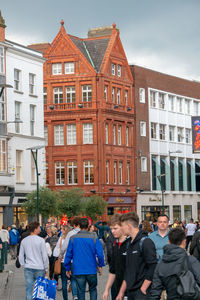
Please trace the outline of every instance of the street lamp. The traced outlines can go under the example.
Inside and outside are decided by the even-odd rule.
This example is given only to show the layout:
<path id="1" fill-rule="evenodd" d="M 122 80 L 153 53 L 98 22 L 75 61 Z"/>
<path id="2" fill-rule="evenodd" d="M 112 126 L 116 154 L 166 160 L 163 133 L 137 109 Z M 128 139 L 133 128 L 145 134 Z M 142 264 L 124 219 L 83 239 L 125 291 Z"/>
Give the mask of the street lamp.
<path id="1" fill-rule="evenodd" d="M 166 174 L 161 174 L 157 176 L 158 179 L 161 187 L 162 197 L 162 213 L 164 216 L 164 209 L 165 211 L 164 206 L 164 193 L 165 191 L 163 186 L 162 177 L 166 176 Z"/>
<path id="2" fill-rule="evenodd" d="M 0 84 L 1 91 L 0 92 L 0 97 L 1 97 L 5 88 L 13 88 L 13 86 L 12 85 L 3 83 L 4 84 Z"/>
<path id="3" fill-rule="evenodd" d="M 30 150 L 34 161 L 36 170 L 37 182 L 37 220 L 39 223 L 39 175 L 40 175 L 38 171 L 38 166 L 37 162 L 38 154 L 38 150 L 45 147 L 44 145 L 39 145 L 41 146 L 34 146 L 26 149 L 26 150 Z"/>

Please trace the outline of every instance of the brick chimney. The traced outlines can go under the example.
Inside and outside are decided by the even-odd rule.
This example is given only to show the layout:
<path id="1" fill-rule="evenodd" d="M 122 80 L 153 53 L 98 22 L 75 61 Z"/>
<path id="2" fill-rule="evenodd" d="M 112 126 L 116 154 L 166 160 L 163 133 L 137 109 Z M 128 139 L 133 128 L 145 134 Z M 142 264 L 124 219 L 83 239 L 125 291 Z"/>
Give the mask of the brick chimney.
<path id="1" fill-rule="evenodd" d="M 2 16 L 1 13 L 1 9 L 0 11 L 0 40 L 1 42 L 5 42 L 5 27 L 6 29 L 5 21 Z"/>

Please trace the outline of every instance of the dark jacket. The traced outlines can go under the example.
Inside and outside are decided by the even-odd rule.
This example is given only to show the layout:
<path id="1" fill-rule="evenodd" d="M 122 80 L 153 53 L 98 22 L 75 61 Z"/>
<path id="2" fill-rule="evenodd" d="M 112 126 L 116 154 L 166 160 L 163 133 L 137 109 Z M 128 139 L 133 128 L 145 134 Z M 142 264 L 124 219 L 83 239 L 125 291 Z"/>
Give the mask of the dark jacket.
<path id="1" fill-rule="evenodd" d="M 126 259 L 127 251 L 131 241 L 131 238 L 126 238 L 122 243 L 120 247 L 118 241 L 115 241 L 113 246 L 112 255 L 109 271 L 111 273 L 116 275 L 115 282 L 115 286 L 117 294 L 118 294 L 119 291 L 122 283 L 124 279 L 126 264 Z"/>
<path id="2" fill-rule="evenodd" d="M 98 237 L 99 239 L 103 239 L 104 232 L 106 231 L 110 231 L 110 227 L 107 225 L 99 225 L 102 224 L 102 221 L 97 221 L 99 222 L 95 223 L 95 226 L 98 230 Z"/>
<path id="3" fill-rule="evenodd" d="M 200 231 L 197 231 L 193 236 L 192 241 L 190 247 L 190 254 L 197 258 L 199 261 L 200 259 Z"/>
<path id="4" fill-rule="evenodd" d="M 176 274 L 178 274 L 181 270 L 181 265 L 183 261 L 187 256 L 186 251 L 178 246 L 171 244 L 164 246 L 164 253 L 162 259 L 156 268 L 151 289 L 151 295 L 150 300 L 160 300 L 160 296 L 163 290 L 166 290 L 167 294 L 167 300 L 180 300 L 180 298 L 176 291 L 177 289 L 177 278 Z M 193 274 L 198 284 L 200 285 L 200 264 L 195 257 L 189 255 L 188 259 L 189 265 L 189 269 Z M 187 270 L 187 265 L 185 267 Z"/>
<path id="5" fill-rule="evenodd" d="M 107 256 L 107 261 L 110 266 L 112 255 L 113 247 L 115 240 L 115 239 L 111 231 L 108 231 L 105 240 L 106 251 L 107 250 L 106 252 Z"/>
<path id="6" fill-rule="evenodd" d="M 143 237 L 147 236 L 147 232 L 140 230 L 135 238 L 131 243 L 127 251 L 125 279 L 127 286 L 127 291 L 134 291 L 140 288 L 145 280 L 152 281 L 155 267 L 157 263 L 156 252 L 155 246 L 152 240 L 148 237 L 143 240 L 142 247 L 140 247 L 140 241 Z"/>

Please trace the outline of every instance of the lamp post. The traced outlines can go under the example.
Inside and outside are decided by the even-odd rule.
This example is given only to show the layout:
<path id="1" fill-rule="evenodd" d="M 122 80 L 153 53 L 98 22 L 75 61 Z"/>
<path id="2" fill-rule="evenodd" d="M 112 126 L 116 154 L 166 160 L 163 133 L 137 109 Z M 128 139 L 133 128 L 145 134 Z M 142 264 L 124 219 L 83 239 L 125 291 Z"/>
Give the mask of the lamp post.
<path id="1" fill-rule="evenodd" d="M 162 197 L 162 214 L 164 214 L 164 209 L 165 211 L 164 204 L 164 192 L 165 192 L 162 181 L 162 177 L 166 176 L 166 174 L 161 174 L 157 176 L 158 179 L 161 187 Z"/>
<path id="2" fill-rule="evenodd" d="M 45 147 L 46 146 L 41 145 L 39 146 L 34 146 L 26 149 L 26 150 L 30 150 L 34 161 L 36 170 L 37 182 L 37 220 L 39 223 L 39 177 L 40 173 L 38 171 L 38 160 L 37 162 L 38 156 L 38 150 Z"/>

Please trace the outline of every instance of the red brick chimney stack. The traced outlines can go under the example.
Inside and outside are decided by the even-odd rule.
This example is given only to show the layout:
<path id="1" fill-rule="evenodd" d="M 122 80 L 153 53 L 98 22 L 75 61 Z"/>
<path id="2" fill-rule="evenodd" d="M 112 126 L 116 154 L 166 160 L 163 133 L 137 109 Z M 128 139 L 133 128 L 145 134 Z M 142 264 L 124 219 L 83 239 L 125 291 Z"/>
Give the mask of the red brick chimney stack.
<path id="1" fill-rule="evenodd" d="M 0 40 L 1 42 L 5 42 L 5 27 L 6 29 L 5 21 L 2 16 L 1 14 L 1 10 L 0 12 Z"/>

